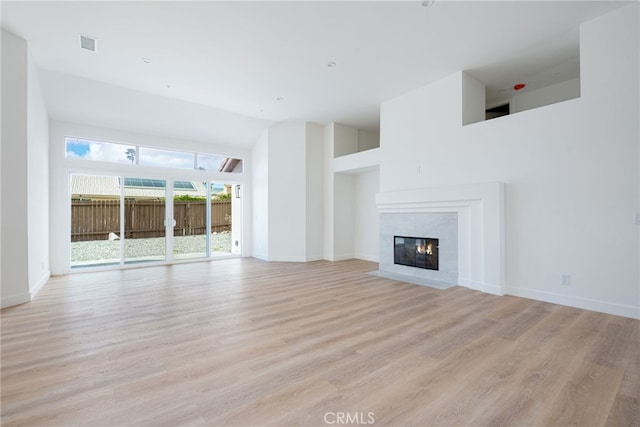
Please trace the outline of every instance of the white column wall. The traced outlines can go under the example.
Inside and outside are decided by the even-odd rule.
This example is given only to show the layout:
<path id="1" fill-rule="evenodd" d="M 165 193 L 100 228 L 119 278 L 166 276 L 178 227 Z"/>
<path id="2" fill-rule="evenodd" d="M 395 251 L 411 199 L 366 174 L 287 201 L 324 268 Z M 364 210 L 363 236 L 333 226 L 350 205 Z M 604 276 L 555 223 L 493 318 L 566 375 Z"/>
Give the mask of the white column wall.
<path id="1" fill-rule="evenodd" d="M 305 161 L 306 165 L 306 254 L 306 260 L 310 261 L 323 259 L 324 227 L 323 219 L 324 201 L 324 160 L 323 156 L 324 152 L 324 140 L 323 127 L 319 125 L 308 123 L 306 129 Z"/>
<path id="2" fill-rule="evenodd" d="M 268 186 L 269 208 L 268 212 L 269 260 L 274 261 L 305 261 L 306 255 L 306 174 L 305 148 L 306 128 L 304 122 L 298 123 L 280 123 L 269 128 L 268 155 Z"/>
<path id="3" fill-rule="evenodd" d="M 1 132 L 2 146 L 2 190 L 1 194 L 2 202 L 2 242 L 1 301 L 3 307 L 30 301 L 29 287 L 28 244 L 28 217 L 27 213 L 28 165 L 28 57 L 27 42 L 3 30 L 1 43 L 2 65 L 2 128 Z"/>
<path id="4" fill-rule="evenodd" d="M 47 281 L 50 275 L 49 269 L 48 160 L 48 118 L 40 88 L 37 70 L 30 57 L 27 42 L 3 30 L 2 35 L 2 188 L 1 196 L 2 200 L 2 229 L 0 270 L 1 306 L 5 307 L 30 301 Z"/>
<path id="5" fill-rule="evenodd" d="M 303 262 L 322 259 L 324 244 L 324 160 L 324 129 L 320 125 L 303 122 L 285 123 L 271 126 L 253 148 L 252 156 L 254 167 L 253 175 L 254 207 L 253 216 L 254 232 L 254 256 L 268 261 L 282 261 Z"/>
<path id="6" fill-rule="evenodd" d="M 335 123 L 331 123 L 324 126 L 323 157 L 323 175 L 324 183 L 323 193 L 324 197 L 323 218 L 324 231 L 323 258 L 330 261 L 334 261 L 334 217 L 333 213 L 335 201 L 334 198 L 334 174 L 333 169 L 335 130 Z"/>
<path id="7" fill-rule="evenodd" d="M 269 260 L 269 250 L 268 246 L 269 238 L 268 214 L 269 210 L 269 185 L 268 175 L 269 171 L 268 154 L 268 132 L 266 129 L 260 138 L 253 148 L 251 155 L 253 168 L 252 171 L 251 190 L 252 210 L 252 253 L 254 257 L 265 260 Z"/>
<path id="8" fill-rule="evenodd" d="M 34 296 L 46 282 L 50 276 L 49 236 L 50 232 L 49 213 L 49 119 L 40 86 L 38 75 L 38 71 L 30 55 L 28 61 L 28 132 L 27 179 L 28 254 L 30 295 Z"/>

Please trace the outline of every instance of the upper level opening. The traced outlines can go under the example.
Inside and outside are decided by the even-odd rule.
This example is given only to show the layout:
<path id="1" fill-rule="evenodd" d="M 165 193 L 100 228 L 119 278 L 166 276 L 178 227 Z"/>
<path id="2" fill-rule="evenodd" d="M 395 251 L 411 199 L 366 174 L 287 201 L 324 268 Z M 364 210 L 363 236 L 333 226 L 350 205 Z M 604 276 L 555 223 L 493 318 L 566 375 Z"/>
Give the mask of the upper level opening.
<path id="1" fill-rule="evenodd" d="M 517 54 L 502 61 L 479 68 L 465 71 L 467 81 L 463 88 L 464 124 L 493 119 L 552 104 L 580 97 L 580 63 L 579 28 L 548 39 L 536 45 L 522 50 Z"/>

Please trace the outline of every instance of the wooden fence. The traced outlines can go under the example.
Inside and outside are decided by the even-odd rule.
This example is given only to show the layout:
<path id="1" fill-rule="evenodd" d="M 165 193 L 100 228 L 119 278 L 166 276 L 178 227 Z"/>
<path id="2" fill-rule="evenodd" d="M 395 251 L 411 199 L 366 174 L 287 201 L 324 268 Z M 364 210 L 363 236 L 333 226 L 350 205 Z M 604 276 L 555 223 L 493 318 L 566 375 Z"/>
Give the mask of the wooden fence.
<path id="1" fill-rule="evenodd" d="M 106 240 L 111 232 L 120 235 L 120 200 L 95 200 L 87 201 L 73 200 L 71 208 L 71 241 Z M 161 237 L 165 235 L 164 221 L 165 217 L 165 202 L 152 200 L 125 200 L 125 238 L 136 238 Z M 174 218 L 176 222 L 174 229 L 174 236 L 202 235 L 206 233 L 206 201 L 174 201 Z M 226 200 L 211 201 L 211 215 L 210 232 L 230 231 L 231 227 L 231 200 Z"/>

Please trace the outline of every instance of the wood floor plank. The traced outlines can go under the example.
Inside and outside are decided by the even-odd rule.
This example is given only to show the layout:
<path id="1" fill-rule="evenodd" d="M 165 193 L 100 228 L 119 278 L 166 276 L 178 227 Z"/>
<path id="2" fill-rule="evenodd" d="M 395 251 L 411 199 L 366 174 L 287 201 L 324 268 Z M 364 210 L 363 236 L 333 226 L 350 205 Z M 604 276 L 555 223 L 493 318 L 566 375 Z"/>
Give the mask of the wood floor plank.
<path id="1" fill-rule="evenodd" d="M 565 386 L 554 403 L 545 414 L 543 421 L 546 425 L 604 425 L 610 413 L 623 373 L 618 369 L 610 368 L 587 361 L 583 361 Z"/>
<path id="2" fill-rule="evenodd" d="M 375 425 L 510 426 L 582 425 L 587 426 L 638 426 L 640 391 L 640 321 L 509 296 L 499 297 L 459 287 L 439 290 L 368 275 L 378 265 L 364 261 L 273 263 L 252 259 L 234 259 L 211 262 L 77 274 L 52 278 L 32 303 L 1 310 L 0 421 L 3 426 L 232 426 L 324 426 L 327 413 L 372 414 Z"/>
<path id="3" fill-rule="evenodd" d="M 640 425 L 640 399 L 622 395 L 618 395 L 613 403 L 612 408 L 607 419 L 606 426 L 609 427 L 634 427 Z"/>

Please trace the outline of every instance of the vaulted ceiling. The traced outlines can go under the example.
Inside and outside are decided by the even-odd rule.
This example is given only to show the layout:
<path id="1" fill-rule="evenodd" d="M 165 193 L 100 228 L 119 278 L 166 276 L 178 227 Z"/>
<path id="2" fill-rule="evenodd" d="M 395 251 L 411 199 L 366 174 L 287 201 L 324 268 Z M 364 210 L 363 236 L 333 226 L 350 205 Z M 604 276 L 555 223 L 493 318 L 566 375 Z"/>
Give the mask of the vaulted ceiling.
<path id="1" fill-rule="evenodd" d="M 379 128 L 379 103 L 463 69 L 469 71 L 492 90 L 507 89 L 522 80 L 531 79 L 534 87 L 576 74 L 579 24 L 625 4 L 617 1 L 436 1 L 432 3 L 417 1 L 297 1 L 274 2 L 266 1 L 54 2 L 1 2 L 2 28 L 28 40 L 39 74 L 51 118 L 246 147 L 251 146 L 265 127 L 276 121 L 303 120 L 324 123 L 335 121 L 370 130 Z M 97 52 L 80 49 L 79 33 L 97 38 Z M 555 70 L 545 78 L 544 70 Z"/>

